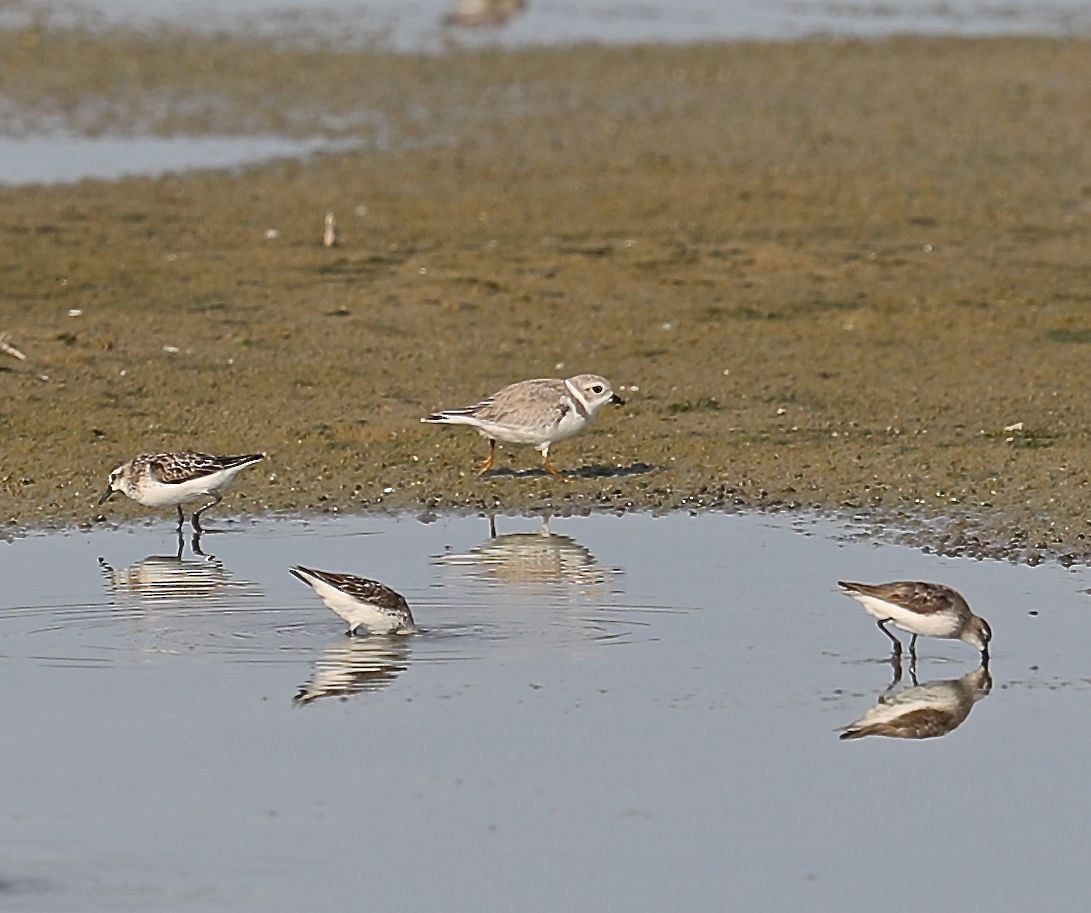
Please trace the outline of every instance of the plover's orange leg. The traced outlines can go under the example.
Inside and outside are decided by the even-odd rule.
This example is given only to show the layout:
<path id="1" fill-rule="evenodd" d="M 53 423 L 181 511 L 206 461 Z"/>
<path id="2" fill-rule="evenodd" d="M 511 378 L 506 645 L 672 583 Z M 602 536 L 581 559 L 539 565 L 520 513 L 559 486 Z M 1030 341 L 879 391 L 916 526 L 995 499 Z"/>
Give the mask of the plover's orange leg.
<path id="1" fill-rule="evenodd" d="M 489 439 L 490 448 L 489 455 L 478 467 L 477 473 L 479 476 L 483 475 L 493 467 L 495 461 L 496 439 Z"/>
<path id="2" fill-rule="evenodd" d="M 563 482 L 568 482 L 572 481 L 566 476 L 563 476 L 549 458 L 548 449 L 542 453 L 543 459 L 543 468 L 551 475 L 560 478 Z"/>
<path id="3" fill-rule="evenodd" d="M 892 619 L 888 618 L 877 621 L 877 625 L 882 632 L 890 639 L 893 645 L 893 656 L 900 656 L 902 651 L 902 646 L 899 640 L 894 635 L 889 632 L 885 626 L 888 621 L 889 623 Z"/>

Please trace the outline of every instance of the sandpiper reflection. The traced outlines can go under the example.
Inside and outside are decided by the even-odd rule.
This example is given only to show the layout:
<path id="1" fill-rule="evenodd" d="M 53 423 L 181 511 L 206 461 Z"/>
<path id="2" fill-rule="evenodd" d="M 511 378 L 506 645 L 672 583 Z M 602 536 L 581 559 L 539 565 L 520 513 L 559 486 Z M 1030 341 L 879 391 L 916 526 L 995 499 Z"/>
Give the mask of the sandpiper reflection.
<path id="1" fill-rule="evenodd" d="M 469 568 L 470 574 L 505 584 L 529 584 L 562 582 L 583 586 L 601 585 L 619 569 L 603 567 L 588 549 L 569 536 L 550 532 L 549 517 L 544 517 L 539 531 L 497 534 L 495 516 L 489 516 L 490 538 L 467 553 L 439 556 L 438 561 L 449 566 Z"/>
<path id="2" fill-rule="evenodd" d="M 913 665 L 909 667 L 911 687 L 900 686 L 901 664 L 896 660 L 892 662 L 895 670 L 894 680 L 880 696 L 877 704 L 858 720 L 844 727 L 840 739 L 855 739 L 873 735 L 907 739 L 924 739 L 944 736 L 960 726 L 966 719 L 974 704 L 988 695 L 993 684 L 986 663 L 958 679 L 928 681 L 922 684 L 918 683 Z"/>
<path id="3" fill-rule="evenodd" d="M 166 603 L 211 597 L 222 594 L 247 595 L 257 592 L 251 583 L 236 579 L 220 560 L 203 552 L 200 546 L 200 535 L 194 535 L 190 541 L 193 558 L 183 557 L 185 541 L 180 532 L 176 552 L 169 555 L 151 555 L 127 567 L 115 568 L 100 556 L 99 564 L 108 585 L 117 594 L 149 602 Z"/>
<path id="4" fill-rule="evenodd" d="M 326 697 L 346 698 L 357 693 L 382 690 L 408 668 L 411 639 L 395 635 L 374 635 L 366 638 L 355 637 L 343 638 L 325 649 L 315 661 L 311 680 L 300 687 L 293 700 L 296 704 L 305 705 Z"/>

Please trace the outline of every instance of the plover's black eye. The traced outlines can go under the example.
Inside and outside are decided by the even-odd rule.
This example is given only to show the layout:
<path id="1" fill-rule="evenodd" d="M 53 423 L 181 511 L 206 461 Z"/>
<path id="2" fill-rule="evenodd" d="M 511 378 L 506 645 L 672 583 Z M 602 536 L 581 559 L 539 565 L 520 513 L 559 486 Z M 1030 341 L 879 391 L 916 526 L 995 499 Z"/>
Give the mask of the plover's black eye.
<path id="1" fill-rule="evenodd" d="M 594 385 L 590 390 L 595 394 L 601 394 L 604 388 L 600 385 Z"/>

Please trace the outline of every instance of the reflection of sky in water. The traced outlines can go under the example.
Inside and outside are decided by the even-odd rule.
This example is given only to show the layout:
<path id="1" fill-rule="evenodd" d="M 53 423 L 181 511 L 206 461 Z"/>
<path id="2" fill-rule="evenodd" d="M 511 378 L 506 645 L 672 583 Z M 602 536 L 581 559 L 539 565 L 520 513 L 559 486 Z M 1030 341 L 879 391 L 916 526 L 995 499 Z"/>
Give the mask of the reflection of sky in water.
<path id="1" fill-rule="evenodd" d="M 0 135 L 0 185 L 67 182 L 90 178 L 113 179 L 129 175 L 157 175 L 175 171 L 205 168 L 228 168 L 279 157 L 301 157 L 332 145 L 322 140 L 297 141 L 273 136 L 183 136 L 176 137 L 126 136 L 81 137 L 70 135 L 39 135 L 8 137 Z"/>
<path id="2" fill-rule="evenodd" d="M 6 592 L 0 615 L 0 688 L 8 696 L 0 777 L 6 784 L 3 880 L 38 887 L 17 897 L 23 910 L 163 909 L 259 911 L 347 906 L 365 895 L 375 908 L 448 910 L 737 908 L 865 911 L 891 888 L 891 820 L 896 821 L 899 870 L 912 880 L 913 904 L 923 909 L 1022 909 L 1048 895 L 1061 910 L 1082 900 L 1083 830 L 1091 805 L 1079 788 L 1091 742 L 1085 722 L 1091 703 L 1085 645 L 1091 638 L 1087 572 L 935 557 L 902 547 L 850 540 L 835 524 L 793 516 L 678 515 L 552 519 L 550 529 L 574 556 L 545 575 L 501 574 L 475 564 L 446 564 L 442 556 L 489 555 L 488 521 L 478 516 L 422 524 L 413 519 L 257 520 L 202 540 L 211 562 L 190 554 L 164 569 L 175 542 L 170 523 L 21 539 L 0 545 Z M 935 578 L 959 588 L 995 629 L 991 695 L 943 738 L 838 740 L 839 729 L 868 712 L 891 679 L 886 643 L 864 611 L 835 591 L 838 576 L 861 579 Z M 405 593 L 424 632 L 394 644 L 347 639 L 341 622 L 286 573 L 300 561 L 375 577 Z M 976 652 L 956 642 L 930 640 L 917 665 L 920 693 L 906 675 L 896 692 L 927 702 L 978 667 Z M 537 519 L 499 518 L 499 536 L 542 536 Z M 589 564 L 609 571 L 604 584 L 585 585 L 566 571 Z"/>
<path id="3" fill-rule="evenodd" d="M 62 22 L 149 24 L 164 22 L 205 29 L 232 27 L 251 33 L 296 37 L 311 35 L 342 40 L 376 40 L 400 49 L 440 49 L 453 40 L 461 44 L 499 43 L 511 46 L 592 41 L 617 43 L 760 39 L 782 40 L 823 33 L 870 36 L 904 33 L 941 34 L 998 34 L 1059 33 L 1088 28 L 1091 18 L 1086 0 L 1007 0 L 993 3 L 968 0 L 728 0 L 530 0 L 525 12 L 513 18 L 500 32 L 451 32 L 440 27 L 444 15 L 455 7 L 454 0 L 325 0 L 307 5 L 286 0 L 229 0 L 219 3 L 194 0 L 21 0 L 5 13 L 8 21 L 49 13 Z"/>

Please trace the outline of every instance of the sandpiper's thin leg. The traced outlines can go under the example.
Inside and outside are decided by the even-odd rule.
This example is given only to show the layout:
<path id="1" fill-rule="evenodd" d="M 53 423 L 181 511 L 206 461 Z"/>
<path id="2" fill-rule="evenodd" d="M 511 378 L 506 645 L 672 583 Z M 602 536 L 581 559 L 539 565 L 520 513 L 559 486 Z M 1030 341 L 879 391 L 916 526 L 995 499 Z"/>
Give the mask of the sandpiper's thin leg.
<path id="1" fill-rule="evenodd" d="M 184 538 L 181 526 L 177 530 L 177 545 L 176 558 L 181 561 L 184 548 Z"/>
<path id="2" fill-rule="evenodd" d="M 490 438 L 489 441 L 490 448 L 488 457 L 478 466 L 477 475 L 483 475 L 493 467 L 495 461 L 496 443 L 495 439 Z"/>
<path id="3" fill-rule="evenodd" d="M 915 655 L 911 657 L 908 669 L 909 669 L 910 680 L 913 686 L 917 687 L 919 683 L 917 678 L 916 659 Z"/>
<path id="4" fill-rule="evenodd" d="M 890 661 L 893 673 L 892 682 L 888 685 L 883 694 L 884 697 L 892 691 L 899 683 L 902 677 L 902 666 L 899 654 L 895 653 L 890 656 Z"/>
<path id="5" fill-rule="evenodd" d="M 902 645 L 898 639 L 886 629 L 885 625 L 893 619 L 888 618 L 886 619 L 878 620 L 877 625 L 882 632 L 890 639 L 893 645 L 893 656 L 900 656 L 902 651 Z"/>
<path id="6" fill-rule="evenodd" d="M 917 639 L 918 635 L 914 633 L 911 639 L 909 647 L 909 654 L 912 660 L 916 661 L 916 653 L 915 646 Z"/>
<path id="7" fill-rule="evenodd" d="M 182 508 L 181 504 L 177 505 L 176 504 L 178 516 L 178 526 L 177 528 L 180 535 L 185 521 L 185 517 Z"/>
<path id="8" fill-rule="evenodd" d="M 201 532 L 195 531 L 191 539 L 191 548 L 194 554 L 208 560 L 212 560 L 212 556 L 206 554 L 201 547 Z"/>
<path id="9" fill-rule="evenodd" d="M 489 538 L 496 538 L 497 534 L 496 521 L 496 514 L 489 514 Z"/>
<path id="10" fill-rule="evenodd" d="M 222 496 L 217 493 L 213 495 L 213 500 L 205 505 L 193 514 L 191 522 L 195 533 L 200 534 L 203 530 L 200 524 L 200 517 L 206 510 L 216 505 L 222 500 Z"/>

